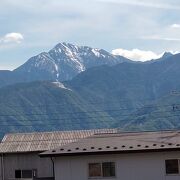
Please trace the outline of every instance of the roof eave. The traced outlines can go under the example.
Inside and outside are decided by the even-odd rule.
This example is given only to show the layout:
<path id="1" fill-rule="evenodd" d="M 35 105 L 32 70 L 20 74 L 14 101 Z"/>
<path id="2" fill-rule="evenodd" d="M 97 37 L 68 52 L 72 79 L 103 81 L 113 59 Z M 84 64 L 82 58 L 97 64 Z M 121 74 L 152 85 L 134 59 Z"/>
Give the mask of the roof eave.
<path id="1" fill-rule="evenodd" d="M 146 150 L 148 149 L 138 150 L 133 150 L 117 151 L 119 150 L 115 151 L 104 151 L 88 152 L 80 152 L 64 153 L 52 153 L 50 154 L 42 153 L 38 155 L 43 158 L 44 157 L 61 157 L 74 156 L 78 156 L 95 155 L 99 155 L 116 154 L 122 154 L 139 153 L 143 153 L 160 152 L 165 152 L 176 151 L 180 151 L 180 148 L 166 148 L 162 149 L 150 149 Z"/>
<path id="2" fill-rule="evenodd" d="M 5 154 L 24 154 L 37 153 L 37 154 L 45 152 L 47 150 L 42 150 L 40 151 L 26 151 L 12 152 L 0 152 L 0 155 Z"/>

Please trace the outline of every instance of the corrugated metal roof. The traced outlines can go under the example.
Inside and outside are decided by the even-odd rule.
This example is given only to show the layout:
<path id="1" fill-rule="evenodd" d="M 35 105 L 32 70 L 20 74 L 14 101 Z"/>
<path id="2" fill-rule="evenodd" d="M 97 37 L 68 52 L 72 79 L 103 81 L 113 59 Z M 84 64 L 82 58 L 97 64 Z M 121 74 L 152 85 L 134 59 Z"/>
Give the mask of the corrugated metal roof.
<path id="1" fill-rule="evenodd" d="M 78 140 L 82 138 L 84 138 L 100 133 L 114 133 L 118 131 L 117 129 L 96 129 L 92 130 L 82 130 L 66 131 L 46 132 L 27 133 L 23 133 L 9 134 L 5 135 L 1 143 L 0 144 L 0 153 L 7 153 L 26 152 L 33 152 L 44 151 L 54 149 L 61 146 Z"/>
<path id="2" fill-rule="evenodd" d="M 125 152 L 144 151 L 157 151 L 161 150 L 163 151 L 168 149 L 169 150 L 180 150 L 180 131 L 164 131 L 160 132 L 149 132 L 129 133 L 125 133 L 105 134 L 93 135 L 93 136 L 85 138 L 86 139 L 80 139 L 79 141 L 65 145 L 60 148 L 42 153 L 41 152 L 41 156 L 62 156 L 84 154 L 90 154 L 111 153 L 121 153 Z"/>

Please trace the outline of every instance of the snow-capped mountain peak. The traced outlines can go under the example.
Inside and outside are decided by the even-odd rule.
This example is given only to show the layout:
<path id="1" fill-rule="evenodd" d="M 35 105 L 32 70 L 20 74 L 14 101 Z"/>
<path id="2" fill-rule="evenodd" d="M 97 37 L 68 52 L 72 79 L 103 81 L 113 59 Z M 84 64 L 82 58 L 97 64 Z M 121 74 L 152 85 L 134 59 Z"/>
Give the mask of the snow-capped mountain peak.
<path id="1" fill-rule="evenodd" d="M 44 79 L 43 75 L 44 76 L 49 77 L 50 80 L 58 81 L 62 81 L 71 79 L 79 73 L 84 71 L 87 69 L 92 67 L 106 64 L 107 65 L 114 65 L 125 61 L 129 61 L 125 58 L 120 56 L 115 56 L 104 50 L 103 49 L 93 48 L 86 46 L 79 46 L 68 43 L 63 42 L 58 44 L 52 49 L 48 52 L 44 52 L 38 55 L 31 58 L 24 64 L 15 70 L 16 71 L 22 71 L 31 73 L 32 72 L 41 79 Z"/>

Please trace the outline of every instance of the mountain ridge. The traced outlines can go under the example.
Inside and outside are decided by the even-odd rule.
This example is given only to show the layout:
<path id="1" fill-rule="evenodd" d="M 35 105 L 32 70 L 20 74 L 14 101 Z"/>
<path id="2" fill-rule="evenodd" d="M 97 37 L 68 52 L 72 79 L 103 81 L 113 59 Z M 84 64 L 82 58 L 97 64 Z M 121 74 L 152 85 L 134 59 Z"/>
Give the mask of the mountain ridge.
<path id="1" fill-rule="evenodd" d="M 164 128 L 174 128 L 176 123 L 180 122 L 178 118 L 174 119 L 170 118 L 162 118 L 158 120 L 159 116 L 156 116 L 156 110 L 161 114 L 165 114 L 166 109 L 162 107 L 168 105 L 172 109 L 172 105 L 180 101 L 178 96 L 171 100 L 161 101 L 161 99 L 167 96 L 172 92 L 180 90 L 180 53 L 162 61 L 158 61 L 150 64 L 144 63 L 131 63 L 125 62 L 112 66 L 105 65 L 91 68 L 79 74 L 71 80 L 62 83 L 42 81 L 25 83 L 12 85 L 0 88 L 0 118 L 3 123 L 1 127 L 0 132 L 9 131 L 30 131 L 61 130 L 97 128 L 107 128 L 118 127 L 122 130 L 160 130 Z M 167 115 L 174 115 L 171 110 Z M 148 109 L 145 107 L 153 107 Z M 150 113 L 154 114 L 152 117 Z M 158 104 L 159 110 L 157 108 Z"/>
<path id="2" fill-rule="evenodd" d="M 147 62 L 133 61 L 122 56 L 112 54 L 102 49 L 89 47 L 90 46 L 79 46 L 68 43 L 62 42 L 64 43 L 59 43 L 47 52 L 43 52 L 37 55 L 32 57 L 19 67 L 12 71 L 0 71 L 0 87 L 12 84 L 24 82 L 41 81 L 58 81 L 60 82 L 70 80 L 79 74 L 91 68 L 98 66 L 106 65 L 111 66 L 125 62 L 132 63 L 141 63 L 139 64 L 147 63 L 147 64 L 159 61 L 162 61 L 174 55 L 169 52 L 164 53 L 164 54 L 160 59 L 148 61 Z"/>
<path id="3" fill-rule="evenodd" d="M 49 79 L 47 80 L 55 80 L 60 81 L 69 80 L 76 76 L 79 73 L 84 71 L 89 68 L 96 66 L 103 65 L 103 64 L 112 65 L 126 61 L 131 61 L 123 57 L 113 55 L 104 50 L 95 48 L 93 48 L 86 46 L 78 46 L 68 43 L 59 43 L 52 49 L 48 52 L 43 52 L 38 55 L 31 58 L 21 66 L 14 70 L 16 72 L 28 72 L 37 73 L 39 70 L 39 74 L 45 74 L 42 72 L 47 72 Z M 43 77 L 42 78 L 42 80 L 46 80 Z"/>

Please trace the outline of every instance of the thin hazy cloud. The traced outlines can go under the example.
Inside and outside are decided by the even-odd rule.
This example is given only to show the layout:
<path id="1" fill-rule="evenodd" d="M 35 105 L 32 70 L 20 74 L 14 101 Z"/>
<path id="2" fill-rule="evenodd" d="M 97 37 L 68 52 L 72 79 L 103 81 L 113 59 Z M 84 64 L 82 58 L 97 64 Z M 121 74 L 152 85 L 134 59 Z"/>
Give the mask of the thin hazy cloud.
<path id="1" fill-rule="evenodd" d="M 149 40 L 156 40 L 169 41 L 175 41 L 180 42 L 180 38 L 174 38 L 168 37 L 154 36 L 143 36 L 145 37 L 141 37 L 140 39 Z"/>
<path id="2" fill-rule="evenodd" d="M 180 24 L 173 24 L 172 23 L 171 28 L 177 28 L 175 29 L 180 28 Z"/>
<path id="3" fill-rule="evenodd" d="M 153 8 L 163 9 L 167 9 L 180 10 L 180 6 L 178 5 L 172 5 L 169 3 L 161 3 L 155 2 L 153 3 L 145 1 L 141 1 L 141 2 L 138 0 L 96 0 L 94 1 L 106 3 L 121 4 L 136 6 L 148 7 Z"/>

